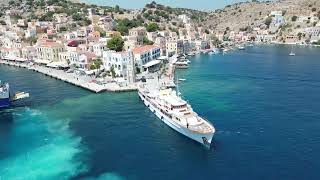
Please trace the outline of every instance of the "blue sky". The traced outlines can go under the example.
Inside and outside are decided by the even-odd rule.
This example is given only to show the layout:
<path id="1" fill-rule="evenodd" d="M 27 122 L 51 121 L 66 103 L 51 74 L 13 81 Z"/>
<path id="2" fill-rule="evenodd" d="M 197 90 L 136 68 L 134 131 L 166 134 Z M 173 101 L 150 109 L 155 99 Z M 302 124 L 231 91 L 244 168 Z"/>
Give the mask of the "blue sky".
<path id="1" fill-rule="evenodd" d="M 243 0 L 156 0 L 156 2 L 161 4 L 173 6 L 171 7 L 180 7 L 196 9 L 207 10 L 212 10 L 216 9 L 221 8 L 229 4 L 234 4 L 232 3 L 238 2 L 245 1 Z M 80 1 L 101 5 L 114 6 L 118 4 L 120 7 L 127 8 L 140 8 L 144 7 L 145 4 L 148 3 L 152 2 L 152 0 L 82 0 Z"/>

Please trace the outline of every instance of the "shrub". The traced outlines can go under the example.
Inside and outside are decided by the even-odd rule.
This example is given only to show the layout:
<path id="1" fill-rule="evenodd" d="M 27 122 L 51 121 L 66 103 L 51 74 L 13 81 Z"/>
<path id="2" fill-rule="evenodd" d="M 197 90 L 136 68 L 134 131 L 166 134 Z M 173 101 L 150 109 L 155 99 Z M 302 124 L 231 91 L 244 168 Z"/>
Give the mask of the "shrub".
<path id="1" fill-rule="evenodd" d="M 148 24 L 146 28 L 148 32 L 155 32 L 155 31 L 159 30 L 159 27 L 157 23 L 151 23 L 149 24 Z"/>
<path id="2" fill-rule="evenodd" d="M 265 21 L 265 25 L 267 25 L 269 27 L 272 21 L 272 17 L 269 16 Z"/>
<path id="3" fill-rule="evenodd" d="M 291 20 L 294 22 L 297 20 L 297 16 L 292 16 Z"/>
<path id="4" fill-rule="evenodd" d="M 109 49 L 117 51 L 117 52 L 122 51 L 124 44 L 124 42 L 122 38 L 118 36 L 117 36 L 115 37 L 114 37 L 110 40 L 107 42 L 107 46 Z"/>

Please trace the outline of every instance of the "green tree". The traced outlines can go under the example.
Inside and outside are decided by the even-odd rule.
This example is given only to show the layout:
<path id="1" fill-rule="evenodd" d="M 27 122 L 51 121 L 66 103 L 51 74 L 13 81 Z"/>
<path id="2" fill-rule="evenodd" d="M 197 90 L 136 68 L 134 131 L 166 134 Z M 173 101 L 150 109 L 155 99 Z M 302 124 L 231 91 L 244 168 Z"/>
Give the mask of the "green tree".
<path id="1" fill-rule="evenodd" d="M 219 47 L 221 43 L 221 42 L 215 35 L 211 37 L 212 44 L 216 47 Z"/>
<path id="2" fill-rule="evenodd" d="M 59 32 L 65 32 L 69 29 L 67 27 L 60 27 Z"/>
<path id="3" fill-rule="evenodd" d="M 160 29 L 159 28 L 159 27 L 157 23 L 149 23 L 146 28 L 148 32 L 154 32 Z"/>
<path id="4" fill-rule="evenodd" d="M 265 21 L 265 25 L 267 25 L 269 27 L 272 21 L 272 17 L 269 16 Z"/>
<path id="5" fill-rule="evenodd" d="M 299 32 L 298 35 L 299 40 L 301 40 L 302 36 L 302 34 L 303 33 Z"/>
<path id="6" fill-rule="evenodd" d="M 78 13 L 72 15 L 72 19 L 75 21 L 79 21 L 82 20 L 82 16 Z"/>
<path id="7" fill-rule="evenodd" d="M 53 19 L 53 18 L 54 13 L 53 12 L 49 12 L 45 14 L 38 20 L 43 21 L 52 21 Z"/>
<path id="8" fill-rule="evenodd" d="M 124 44 L 124 42 L 122 38 L 118 36 L 117 36 L 115 37 L 114 37 L 110 40 L 107 42 L 107 46 L 109 49 L 117 51 L 117 52 L 122 51 Z"/>
<path id="9" fill-rule="evenodd" d="M 102 65 L 103 64 L 101 59 L 97 59 L 95 60 L 94 60 L 90 66 L 91 71 L 92 70 L 96 69 L 100 69 L 100 68 Z"/>
<path id="10" fill-rule="evenodd" d="M 130 29 L 134 27 L 136 27 L 141 26 L 143 22 L 142 20 L 138 20 L 136 19 L 130 20 L 126 18 L 122 20 L 118 20 L 118 24 L 116 30 L 120 32 L 123 35 L 127 35 L 129 30 Z"/>
<path id="11" fill-rule="evenodd" d="M 86 17 L 86 19 L 85 17 L 83 21 L 85 26 L 87 26 L 91 24 L 92 23 L 91 20 Z"/>
<path id="12" fill-rule="evenodd" d="M 154 43 L 154 42 L 149 40 L 148 38 L 144 37 L 143 40 L 143 44 L 148 45 L 153 45 Z"/>
<path id="13" fill-rule="evenodd" d="M 37 38 L 35 37 L 30 37 L 26 39 L 26 42 L 30 44 L 31 46 L 37 43 Z"/>
<path id="14" fill-rule="evenodd" d="M 115 8 L 115 12 L 119 12 L 120 10 L 120 9 L 119 5 L 116 5 Z"/>
<path id="15" fill-rule="evenodd" d="M 113 66 L 111 66 L 109 72 L 110 72 L 112 77 L 115 78 L 116 76 L 116 74 Z"/>
<path id="16" fill-rule="evenodd" d="M 295 16 L 292 16 L 291 21 L 295 22 L 297 20 L 297 16 L 293 15 Z"/>

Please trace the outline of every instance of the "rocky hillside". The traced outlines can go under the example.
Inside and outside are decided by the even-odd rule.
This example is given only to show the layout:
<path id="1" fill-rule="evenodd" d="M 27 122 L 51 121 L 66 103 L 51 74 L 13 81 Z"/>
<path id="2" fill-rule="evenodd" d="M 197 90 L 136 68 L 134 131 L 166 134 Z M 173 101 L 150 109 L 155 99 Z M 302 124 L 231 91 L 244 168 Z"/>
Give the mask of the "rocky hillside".
<path id="1" fill-rule="evenodd" d="M 211 29 L 215 29 L 215 31 L 223 31 L 227 29 L 232 29 L 236 31 L 240 29 L 245 29 L 249 26 L 250 27 L 256 26 L 260 24 L 264 24 L 266 19 L 270 14 L 271 11 L 282 11 L 284 16 L 287 21 L 291 21 L 293 16 L 310 16 L 313 12 L 314 16 L 320 16 L 320 0 L 282 0 L 278 1 L 269 1 L 261 2 L 255 1 L 251 2 L 239 3 L 227 6 L 223 9 L 216 10 L 210 13 L 209 14 L 203 24 Z"/>
<path id="2" fill-rule="evenodd" d="M 145 4 L 147 5 L 141 10 L 135 11 L 135 18 L 136 18 L 143 21 L 144 23 L 148 23 L 153 22 L 158 23 L 164 28 L 177 28 L 183 25 L 179 23 L 179 19 L 178 21 L 177 17 L 182 14 L 187 14 L 191 19 L 194 23 L 196 23 L 203 20 L 207 17 L 208 13 L 206 12 L 191 9 L 183 8 L 174 8 L 160 4 L 157 3 L 153 1 L 149 4 Z"/>

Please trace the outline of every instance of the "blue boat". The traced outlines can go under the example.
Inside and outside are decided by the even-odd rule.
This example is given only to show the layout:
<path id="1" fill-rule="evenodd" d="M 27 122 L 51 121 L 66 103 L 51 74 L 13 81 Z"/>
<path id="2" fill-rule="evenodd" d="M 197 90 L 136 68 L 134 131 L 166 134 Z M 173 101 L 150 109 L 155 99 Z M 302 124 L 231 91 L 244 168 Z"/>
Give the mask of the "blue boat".
<path id="1" fill-rule="evenodd" d="M 10 107 L 11 104 L 10 99 L 10 90 L 9 85 L 8 83 L 4 83 L 0 81 L 0 110 L 6 108 Z"/>

